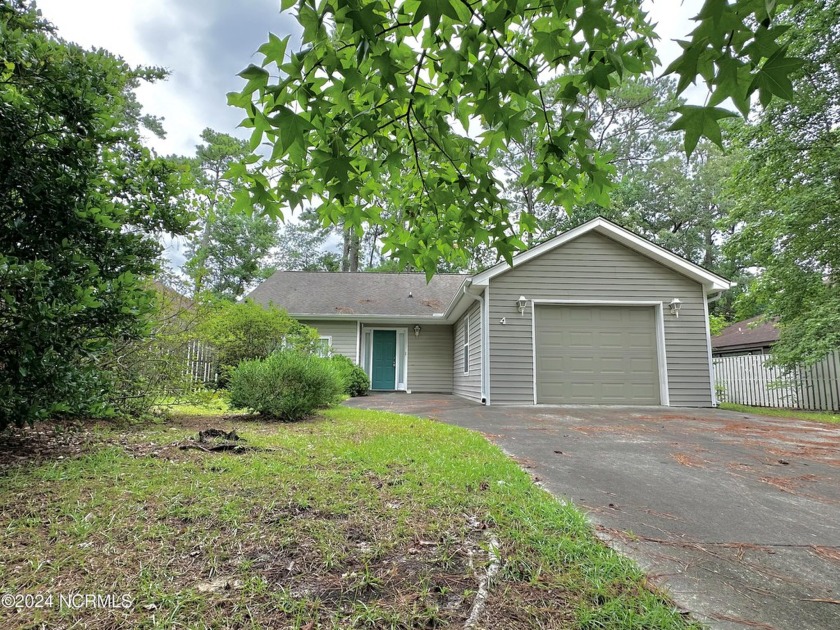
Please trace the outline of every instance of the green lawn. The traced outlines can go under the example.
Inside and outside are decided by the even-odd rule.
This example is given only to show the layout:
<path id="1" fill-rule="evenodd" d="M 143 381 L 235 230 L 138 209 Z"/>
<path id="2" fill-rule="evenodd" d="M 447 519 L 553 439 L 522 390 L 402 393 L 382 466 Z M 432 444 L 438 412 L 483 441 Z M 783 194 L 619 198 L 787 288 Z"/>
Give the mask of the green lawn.
<path id="1" fill-rule="evenodd" d="M 754 414 L 774 417 L 791 418 L 810 421 L 834 424 L 840 424 L 840 414 L 828 412 L 816 412 L 773 408 L 755 407 L 731 403 L 721 403 L 719 408 L 727 410 Z"/>
<path id="2" fill-rule="evenodd" d="M 243 418 L 184 417 L 138 429 L 102 430 L 101 441 L 80 457 L 12 468 L 0 481 L 0 517 L 3 545 L 0 579 L 4 593 L 84 593 L 128 595 L 132 604 L 126 609 L 89 608 L 0 609 L 0 619 L 8 627 L 45 626 L 140 627 L 406 628 L 463 627 L 488 562 L 490 540 L 498 540 L 501 564 L 478 627 L 506 629 L 555 628 L 693 628 L 662 596 L 648 589 L 641 570 L 596 540 L 582 513 L 539 489 L 515 463 L 477 433 L 408 416 L 338 407 L 313 420 L 296 424 L 278 424 Z M 235 428 L 247 446 L 261 449 L 234 454 L 177 448 L 203 427 Z"/>
<path id="3" fill-rule="evenodd" d="M 242 410 L 231 410 L 226 396 L 220 393 L 208 392 L 197 393 L 185 400 L 173 398 L 162 401 L 154 410 L 160 413 L 175 416 L 211 416 L 246 415 Z"/>

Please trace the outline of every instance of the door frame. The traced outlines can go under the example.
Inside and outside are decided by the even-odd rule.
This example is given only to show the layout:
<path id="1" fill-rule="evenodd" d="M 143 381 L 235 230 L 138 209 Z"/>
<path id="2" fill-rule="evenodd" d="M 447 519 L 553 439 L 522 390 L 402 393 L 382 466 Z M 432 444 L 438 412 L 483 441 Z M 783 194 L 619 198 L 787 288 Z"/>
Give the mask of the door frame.
<path id="1" fill-rule="evenodd" d="M 404 351 L 402 358 L 402 364 L 399 363 L 401 357 L 397 356 L 398 364 L 395 373 L 395 390 L 376 390 L 379 391 L 403 391 L 410 392 L 408 385 L 408 328 L 397 326 L 368 326 L 361 324 L 360 356 L 361 360 L 360 365 L 371 380 L 372 385 L 372 365 L 369 369 L 368 363 L 372 358 L 373 331 L 396 331 L 396 354 L 399 355 L 400 343 L 400 337 L 402 334 Z M 368 352 L 368 346 L 365 340 L 365 335 L 369 330 L 371 334 L 371 352 Z M 400 369 L 402 369 L 403 381 L 399 381 Z"/>
<path id="2" fill-rule="evenodd" d="M 621 300 L 567 300 L 545 299 L 531 299 L 531 331 L 533 398 L 534 404 L 538 404 L 537 399 L 536 333 L 536 319 L 535 315 L 536 307 L 540 305 L 573 306 L 619 306 L 654 307 L 654 320 L 657 358 L 659 378 L 660 406 L 670 406 L 665 337 L 663 301 L 650 300 L 643 301 Z"/>

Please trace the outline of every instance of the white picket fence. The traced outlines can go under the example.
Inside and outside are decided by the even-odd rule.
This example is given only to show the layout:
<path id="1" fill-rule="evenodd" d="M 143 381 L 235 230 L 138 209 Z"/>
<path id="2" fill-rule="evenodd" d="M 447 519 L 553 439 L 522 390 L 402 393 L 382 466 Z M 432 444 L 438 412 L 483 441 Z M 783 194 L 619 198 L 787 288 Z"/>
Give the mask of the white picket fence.
<path id="1" fill-rule="evenodd" d="M 833 411 L 840 411 L 840 351 L 834 351 L 821 361 L 811 366 L 802 366 L 787 374 L 779 368 L 766 365 L 768 356 L 755 355 L 718 357 L 713 360 L 719 401 L 753 406 Z"/>
<path id="2" fill-rule="evenodd" d="M 215 353 L 211 347 L 204 343 L 197 340 L 190 340 L 186 346 L 186 372 L 192 386 L 197 387 L 214 383 L 217 379 L 217 370 Z"/>

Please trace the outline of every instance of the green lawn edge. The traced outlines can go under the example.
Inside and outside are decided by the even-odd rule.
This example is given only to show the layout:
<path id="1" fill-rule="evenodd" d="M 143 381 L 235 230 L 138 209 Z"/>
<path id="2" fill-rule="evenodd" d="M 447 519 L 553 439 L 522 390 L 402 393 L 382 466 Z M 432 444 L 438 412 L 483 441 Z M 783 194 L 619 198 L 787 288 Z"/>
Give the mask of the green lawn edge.
<path id="1" fill-rule="evenodd" d="M 789 409 L 757 407 L 725 402 L 720 404 L 719 408 L 725 410 L 752 414 L 771 417 L 786 418 L 832 424 L 840 424 L 840 414 L 829 412 L 817 412 Z"/>

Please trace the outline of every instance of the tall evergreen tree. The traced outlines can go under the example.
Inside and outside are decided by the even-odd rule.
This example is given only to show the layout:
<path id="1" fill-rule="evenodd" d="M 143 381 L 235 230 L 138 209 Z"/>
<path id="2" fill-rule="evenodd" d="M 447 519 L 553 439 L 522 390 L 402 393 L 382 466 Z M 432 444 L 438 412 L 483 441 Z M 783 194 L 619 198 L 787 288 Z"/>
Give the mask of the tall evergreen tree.
<path id="1" fill-rule="evenodd" d="M 160 122 L 143 116 L 134 92 L 142 82 L 163 79 L 164 70 L 131 66 L 103 50 L 86 50 L 60 39 L 31 3 L 24 0 L 0 1 L 0 429 L 11 423 L 19 425 L 60 412 L 102 411 L 107 381 L 97 362 L 117 340 L 139 338 L 146 332 L 155 303 L 148 278 L 156 272 L 162 248 L 157 237 L 161 233 L 184 234 L 192 218 L 182 202 L 182 172 L 174 162 L 158 158 L 142 144 L 141 128 L 160 130 Z"/>

